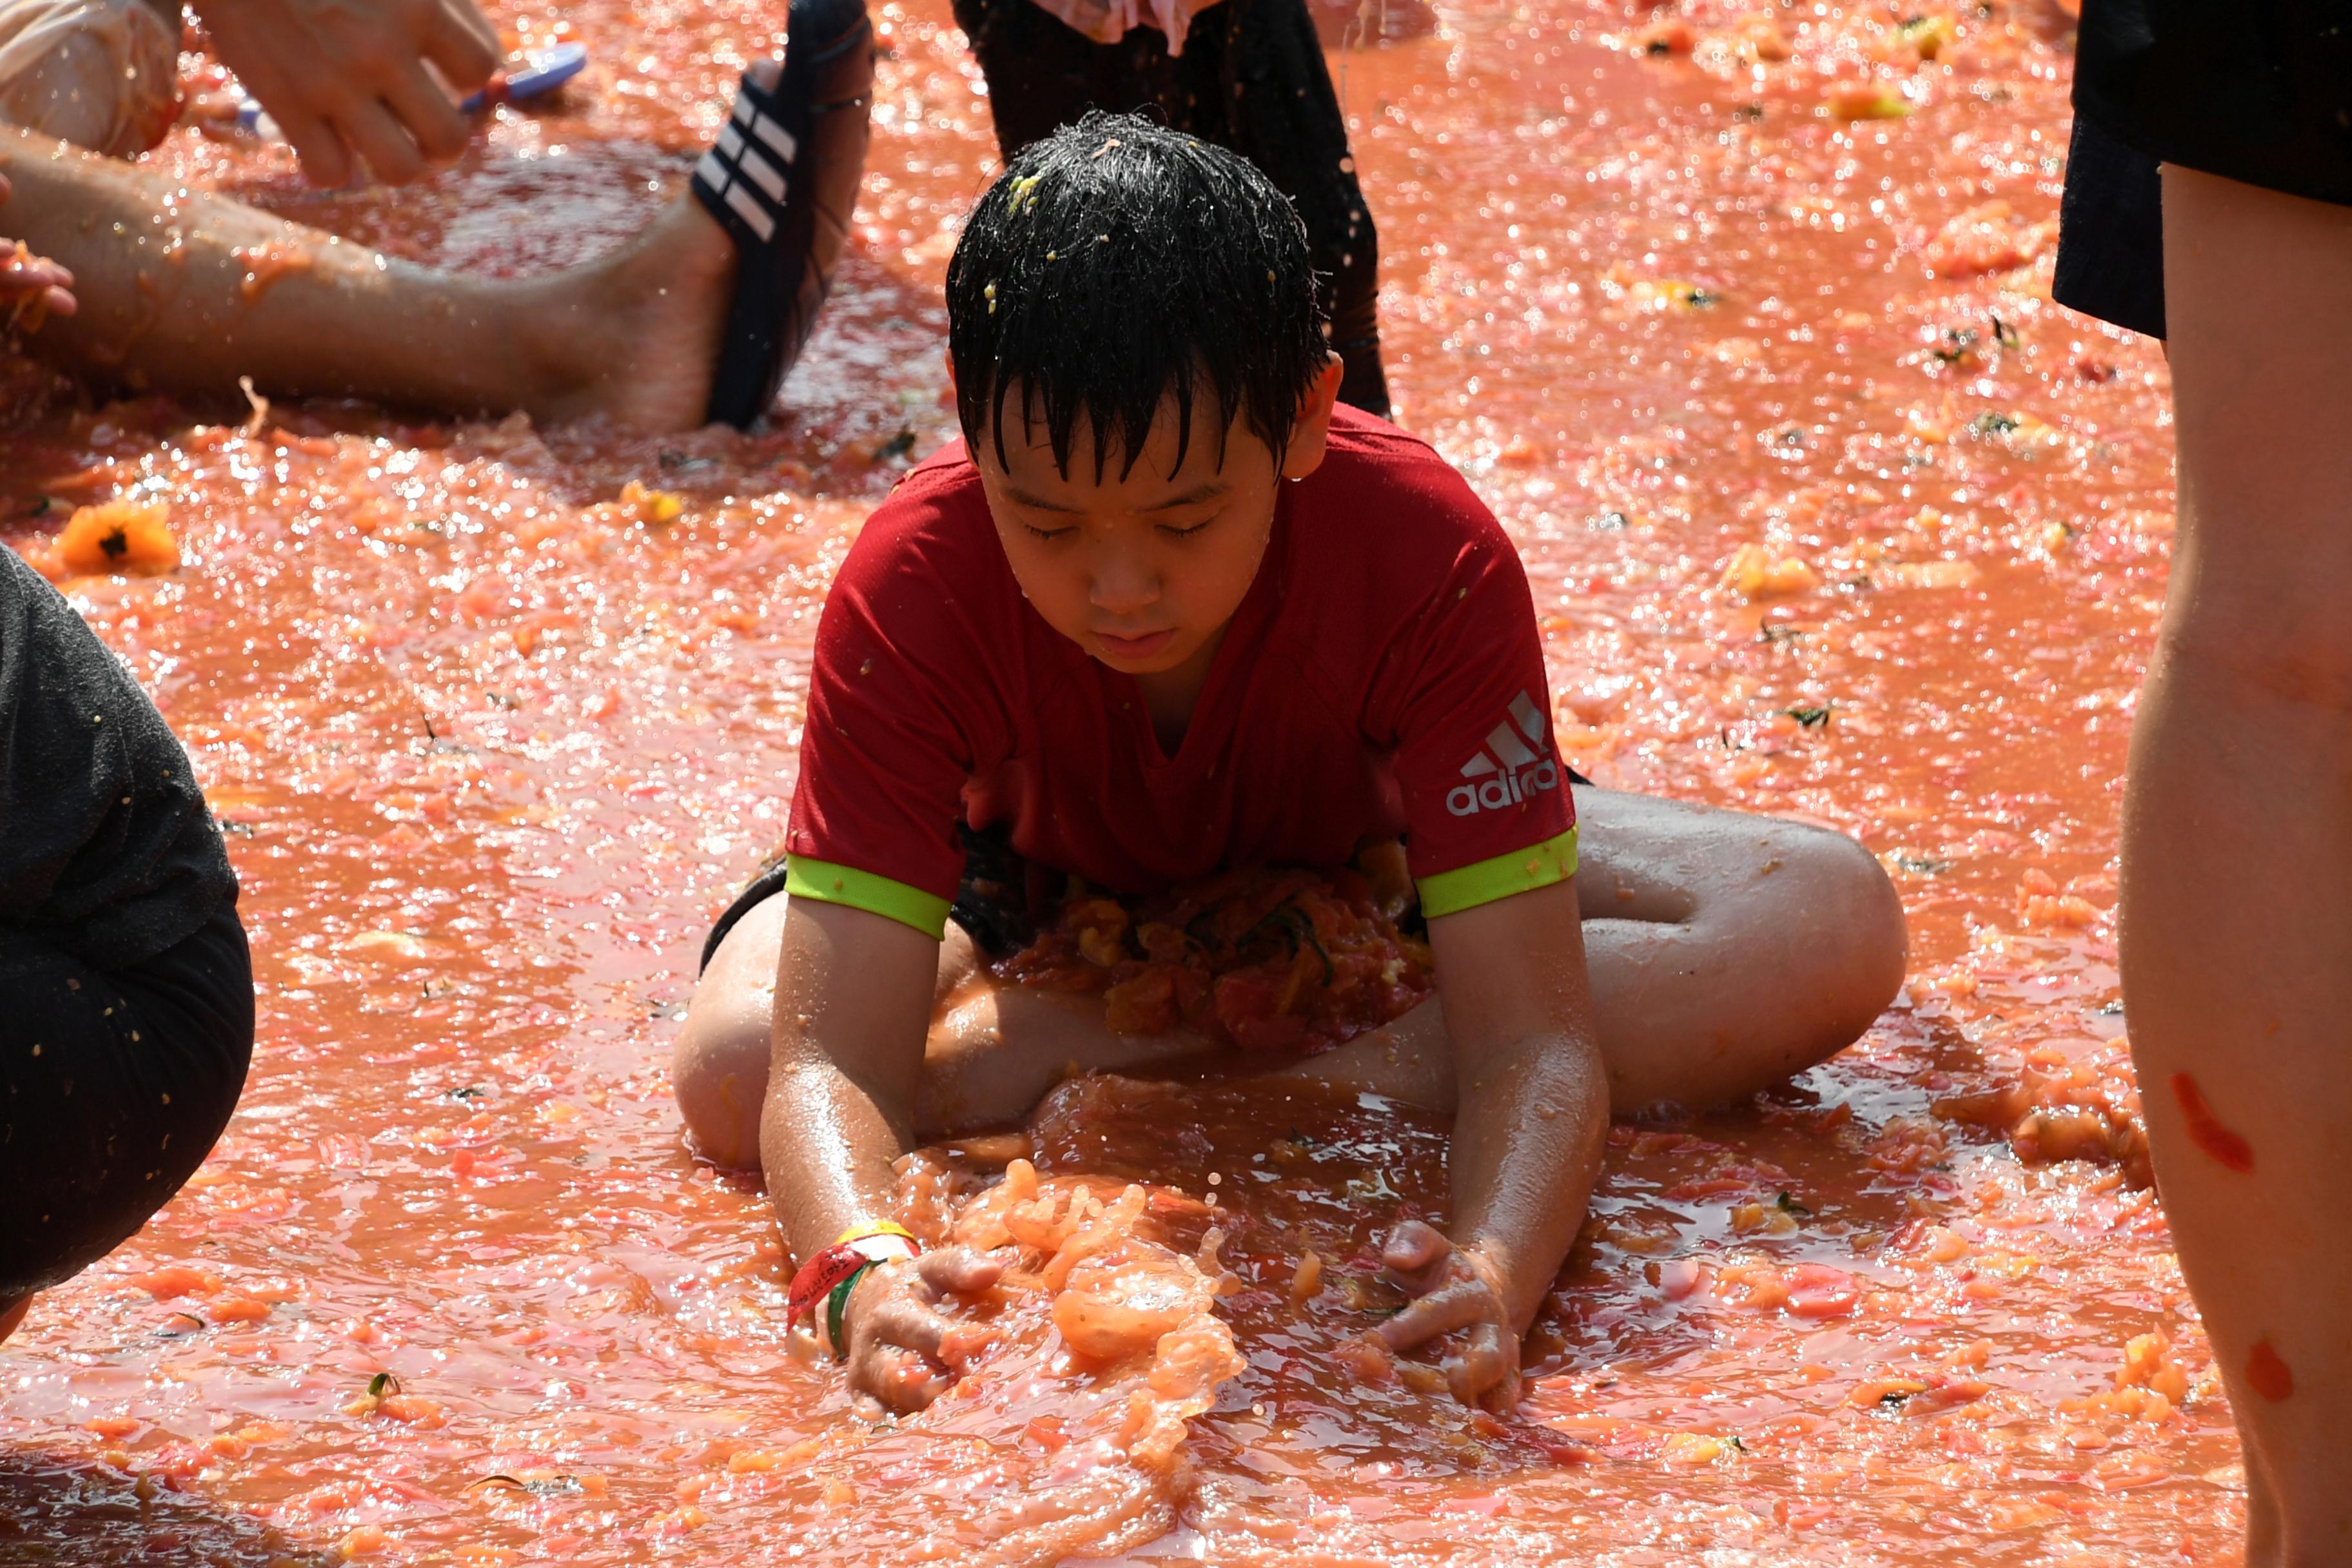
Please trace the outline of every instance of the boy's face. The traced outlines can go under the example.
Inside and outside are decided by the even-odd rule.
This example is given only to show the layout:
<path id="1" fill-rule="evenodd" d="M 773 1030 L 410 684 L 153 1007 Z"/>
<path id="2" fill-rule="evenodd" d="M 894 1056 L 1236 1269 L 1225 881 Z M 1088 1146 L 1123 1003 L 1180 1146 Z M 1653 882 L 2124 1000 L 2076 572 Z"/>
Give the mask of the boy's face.
<path id="1" fill-rule="evenodd" d="M 1005 399 L 1004 465 L 998 464 L 992 431 L 981 431 L 973 454 L 1005 555 L 1025 595 L 1047 623 L 1109 668 L 1136 676 L 1160 674 L 1206 658 L 1254 581 L 1268 539 L 1282 480 L 1303 479 L 1322 461 L 1339 374 L 1336 358 L 1307 395 L 1281 460 L 1238 418 L 1221 442 L 1197 400 L 1190 442 L 1178 464 L 1178 416 L 1173 397 L 1165 403 L 1137 462 L 1114 449 L 1097 482 L 1092 430 L 1082 422 L 1075 436 L 1067 475 L 1057 467 L 1043 424 L 1024 431 L 1014 420 L 1021 404 L 1017 386 Z"/>

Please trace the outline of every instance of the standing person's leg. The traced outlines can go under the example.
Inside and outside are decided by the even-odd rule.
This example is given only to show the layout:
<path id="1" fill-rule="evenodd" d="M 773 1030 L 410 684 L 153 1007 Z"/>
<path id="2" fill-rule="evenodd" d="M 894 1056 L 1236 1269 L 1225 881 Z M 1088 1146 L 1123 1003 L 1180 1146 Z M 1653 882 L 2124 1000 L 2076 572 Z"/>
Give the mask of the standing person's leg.
<path id="1" fill-rule="evenodd" d="M 2352 617 L 2344 605 L 2352 552 L 2352 211 L 2167 165 L 2163 185 L 2164 262 L 2179 462 L 2179 522 L 2164 622 L 2134 728 L 2124 821 L 2120 958 L 2131 1039 L 2164 1205 L 2229 1389 L 2247 1454 L 2250 1564 L 2318 1563 L 2352 1560 L 2352 1490 L 2343 1484 L 2347 1436 L 2352 1436 L 2352 1219 L 2328 1200 L 2352 1104 Z"/>
<path id="2" fill-rule="evenodd" d="M 1349 405 L 1386 417 L 1391 403 L 1379 342 L 1377 233 L 1356 174 L 1345 119 L 1306 0 L 1224 0 L 1197 19 L 1192 36 L 1204 47 L 1212 32 L 1220 33 L 1229 87 L 1223 110 L 1226 130 L 1215 138 L 1252 160 L 1293 201 L 1305 223 L 1314 266 L 1321 277 L 1331 343 L 1345 366 L 1339 397 Z"/>
<path id="3" fill-rule="evenodd" d="M 1031 0 L 957 0 L 956 15 L 988 81 L 999 145 L 1007 157 L 1091 109 L 1159 114 L 1167 123 L 1247 156 L 1293 201 L 1305 223 L 1334 345 L 1345 366 L 1341 400 L 1385 417 L 1391 405 L 1377 340 L 1377 237 L 1355 174 L 1344 121 L 1306 0 L 1220 0 L 1192 18 L 1181 55 L 1170 55 L 1162 34 L 1150 26 L 1131 28 L 1116 45 L 1094 43 Z"/>
<path id="4" fill-rule="evenodd" d="M 8 1002 L 0 1027 L 0 1340 L 20 1321 L 30 1295 L 77 1274 L 135 1234 L 178 1190 L 208 1153 L 237 1103 L 249 1063 L 255 1019 L 250 959 L 234 905 L 223 908 L 195 932 L 152 959 L 110 971 L 91 966 L 24 931 L 0 931 L 0 993 Z"/>
<path id="5" fill-rule="evenodd" d="M 1159 31 L 1135 27 L 1116 44 L 1098 44 L 1064 23 L 1033 0 L 955 0 L 954 14 L 988 82 L 991 111 L 999 148 L 1005 159 L 1092 110 L 1145 112 L 1155 110 L 1171 125 L 1191 125 L 1194 105 L 1180 61 L 1170 58 Z"/>

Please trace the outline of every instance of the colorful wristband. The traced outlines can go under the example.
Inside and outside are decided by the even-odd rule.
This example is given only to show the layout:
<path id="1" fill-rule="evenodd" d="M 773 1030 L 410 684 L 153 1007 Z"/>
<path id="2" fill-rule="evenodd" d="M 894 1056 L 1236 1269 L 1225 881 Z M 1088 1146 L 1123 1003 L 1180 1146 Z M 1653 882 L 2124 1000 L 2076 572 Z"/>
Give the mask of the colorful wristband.
<path id="1" fill-rule="evenodd" d="M 788 1328 L 796 1325 L 863 1269 L 879 1263 L 920 1256 L 920 1246 L 905 1227 L 888 1221 L 870 1221 L 848 1228 L 838 1239 L 809 1259 L 794 1276 L 788 1290 Z"/>
<path id="2" fill-rule="evenodd" d="M 828 1296 L 824 1320 L 824 1338 L 835 1363 L 845 1361 L 847 1352 L 844 1324 L 846 1303 L 858 1283 L 866 1274 L 880 1265 L 868 1260 L 835 1285 Z"/>

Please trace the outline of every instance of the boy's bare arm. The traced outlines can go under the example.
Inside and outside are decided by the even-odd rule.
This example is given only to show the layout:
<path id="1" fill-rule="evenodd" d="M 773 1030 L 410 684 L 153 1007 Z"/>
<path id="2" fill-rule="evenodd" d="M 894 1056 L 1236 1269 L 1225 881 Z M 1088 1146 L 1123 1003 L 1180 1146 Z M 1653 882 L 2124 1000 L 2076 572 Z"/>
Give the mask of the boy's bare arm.
<path id="1" fill-rule="evenodd" d="M 772 1025 L 772 1064 L 761 1121 L 761 1148 L 769 1190 L 793 1256 L 807 1258 L 856 1222 L 890 1215 L 895 1206 L 893 1162 L 913 1146 L 912 1116 L 929 1019 L 939 943 L 903 923 L 859 909 L 796 899 L 789 905 L 781 948 Z"/>
<path id="2" fill-rule="evenodd" d="M 1595 1035 L 1576 889 L 1572 879 L 1433 920 L 1429 931 L 1458 1085 L 1458 1107 L 1450 1156 L 1454 1248 L 1425 1227 L 1407 1227 L 1390 1245 L 1390 1267 L 1425 1293 L 1385 1327 L 1383 1337 L 1398 1348 L 1459 1329 L 1470 1330 L 1467 1351 L 1453 1368 L 1457 1394 L 1506 1406 L 1516 1402 L 1517 1337 L 1531 1321 L 1582 1223 L 1604 1147 L 1609 1110 L 1607 1082 Z"/>
<path id="3" fill-rule="evenodd" d="M 769 1190 L 793 1258 L 805 1262 L 855 1224 L 895 1215 L 894 1161 L 913 1147 L 913 1111 L 928 1034 L 939 955 L 939 942 L 898 921 L 855 908 L 794 899 L 785 919 L 773 1012 L 772 1064 L 761 1127 L 761 1161 Z M 856 1287 L 845 1318 L 851 1387 L 900 1411 L 921 1407 L 946 1386 L 961 1354 L 958 1328 L 933 1309 L 945 1293 L 985 1289 L 1000 1270 L 961 1248 L 871 1270 Z"/>

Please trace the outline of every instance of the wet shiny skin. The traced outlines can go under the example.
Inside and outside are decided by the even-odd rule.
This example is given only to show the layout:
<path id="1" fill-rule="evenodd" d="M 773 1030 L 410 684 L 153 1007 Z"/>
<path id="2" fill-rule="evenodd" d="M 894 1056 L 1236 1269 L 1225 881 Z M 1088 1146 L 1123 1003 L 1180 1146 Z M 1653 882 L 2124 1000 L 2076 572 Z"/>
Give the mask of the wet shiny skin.
<path id="1" fill-rule="evenodd" d="M 1183 1448 L 1200 1482 L 1171 1543 L 1217 1563 L 1681 1562 L 1716 1547 L 1772 1563 L 2228 1558 L 2242 1512 L 2233 1441 L 2153 1197 L 2103 1157 L 2136 1147 L 2112 962 L 2116 779 L 2160 588 L 2172 507 L 2160 357 L 2048 303 L 2047 266 L 1936 279 L 1924 259 L 1954 218 L 2028 251 L 2056 206 L 2068 66 L 2053 11 L 1962 17 L 1957 54 L 1923 68 L 1878 61 L 1895 10 L 1780 17 L 1796 57 L 1754 77 L 1726 43 L 1733 11 L 1701 9 L 1695 59 L 1633 58 L 1615 9 L 1456 10 L 1448 35 L 1346 58 L 1344 85 L 1388 265 L 1384 330 L 1405 421 L 1469 472 L 1529 560 L 1570 760 L 1606 784 L 1819 818 L 1854 831 L 1896 875 L 1913 926 L 1913 984 L 1862 1046 L 1752 1110 L 1614 1132 L 1591 1229 L 1530 1341 L 1528 1425 L 1492 1426 L 1400 1379 L 1360 1388 L 1340 1352 L 1395 1302 L 1370 1278 L 1378 1235 L 1401 1215 L 1442 1213 L 1440 1127 L 1402 1111 L 1232 1095 L 1075 1107 L 1041 1135 L 1040 1170 L 1122 1179 L 1147 1170 L 1218 1209 L 1240 1290 L 1217 1302 L 1248 1363 Z M 780 1331 L 784 1274 L 764 1195 L 683 1153 L 664 1066 L 706 921 L 782 829 L 815 606 L 848 539 L 900 461 L 946 436 L 937 289 L 947 229 L 984 175 L 987 108 L 942 7 L 895 7 L 860 236 L 775 433 L 640 441 L 313 408 L 244 436 L 245 408 L 59 410 L 0 440 L 9 540 L 53 531 L 29 497 L 97 498 L 150 481 L 170 497 L 187 565 L 170 580 L 73 590 L 192 743 L 245 879 L 265 1020 L 248 1104 L 196 1184 L 116 1258 L 42 1300 L 0 1356 L 0 1556 L 132 1562 L 150 1542 L 239 1564 L 383 1541 L 385 1562 L 584 1563 L 886 1561 L 928 1534 L 981 1559 L 1094 1394 L 1042 1356 L 1044 1305 L 1010 1304 L 998 1381 L 956 1414 L 870 1434 Z M 562 19 L 594 49 L 598 75 L 553 119 L 503 119 L 460 169 L 392 197 L 303 195 L 286 162 L 173 138 L 166 166 L 408 255 L 503 270 L 574 260 L 641 223 L 721 113 L 732 68 L 780 23 L 772 6 L 589 3 L 500 16 L 537 43 Z M 1841 126 L 1816 113 L 1825 82 L 1876 72 L 1920 96 L 1911 118 Z M 1807 561 L 1821 587 L 1754 604 L 1716 584 L 1738 544 Z M 613 500 L 630 478 L 687 498 L 677 524 L 649 527 Z M 401 1379 L 399 1403 L 352 1412 L 379 1370 Z"/>

